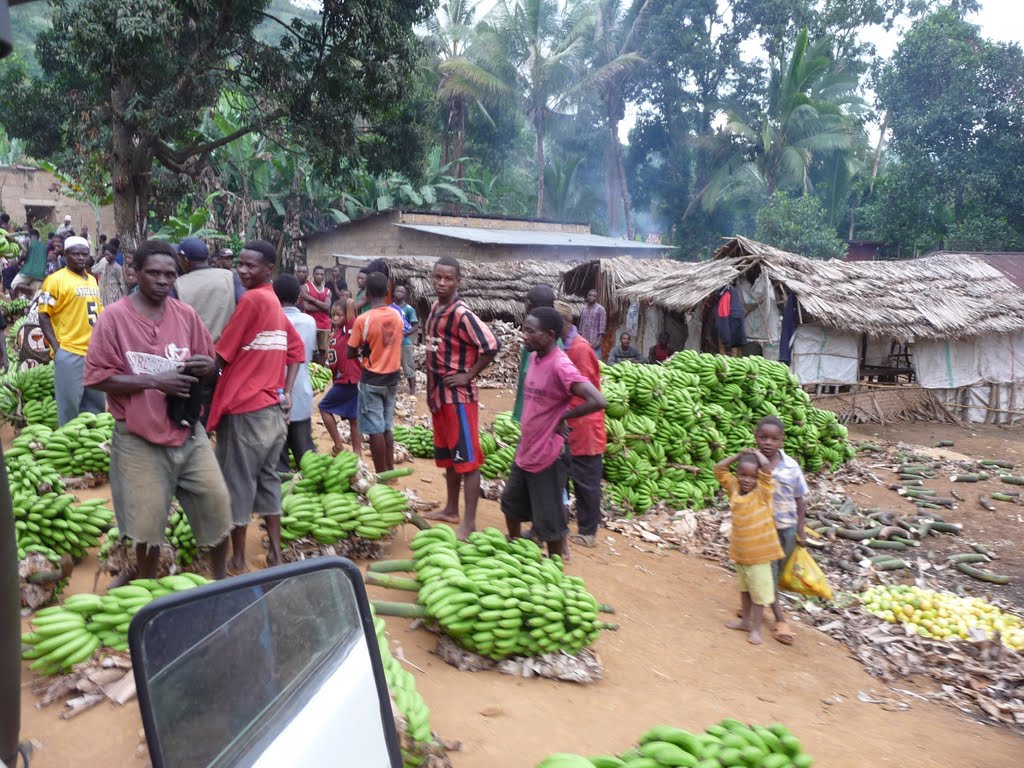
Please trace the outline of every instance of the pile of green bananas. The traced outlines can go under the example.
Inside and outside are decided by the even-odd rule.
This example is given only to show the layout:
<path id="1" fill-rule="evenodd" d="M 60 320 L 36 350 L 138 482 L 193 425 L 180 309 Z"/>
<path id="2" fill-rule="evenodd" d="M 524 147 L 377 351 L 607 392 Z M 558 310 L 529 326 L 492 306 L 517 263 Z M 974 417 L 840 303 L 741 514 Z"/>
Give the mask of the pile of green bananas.
<path id="1" fill-rule="evenodd" d="M 753 431 L 759 419 L 770 414 L 780 417 L 785 425 L 785 450 L 810 471 L 837 467 L 855 454 L 845 430 L 832 413 L 813 408 L 808 395 L 785 365 L 759 357 L 734 358 L 685 350 L 676 353 L 662 366 L 627 363 L 602 367 L 602 390 L 609 404 L 605 414 L 608 443 L 603 463 L 611 502 L 630 511 L 643 513 L 661 499 L 678 508 L 697 508 L 707 503 L 719 489 L 711 471 L 714 463 L 731 454 L 754 445 Z"/>
<path id="2" fill-rule="evenodd" d="M 331 370 L 315 362 L 308 363 L 308 370 L 310 379 L 314 393 L 319 393 L 324 391 L 331 387 L 333 380 L 333 375 Z"/>
<path id="3" fill-rule="evenodd" d="M 187 517 L 176 500 L 172 507 L 165 530 L 165 538 L 175 552 L 175 561 L 183 568 L 192 564 L 198 556 L 196 541 Z"/>
<path id="4" fill-rule="evenodd" d="M 8 318 L 15 318 L 25 314 L 29 309 L 31 302 L 25 298 L 20 298 L 9 301 L 0 301 L 0 311 Z"/>
<path id="5" fill-rule="evenodd" d="M 157 579 L 137 579 L 126 585 L 112 589 L 104 596 L 85 593 L 69 597 L 59 606 L 47 607 L 37 612 L 31 621 L 32 629 L 21 637 L 24 659 L 33 661 L 29 668 L 43 675 L 49 675 L 68 670 L 75 664 L 87 661 L 101 646 L 123 651 L 128 650 L 127 631 L 132 617 L 146 604 L 160 596 L 210 583 L 203 577 L 191 572 Z"/>
<path id="6" fill-rule="evenodd" d="M 20 424 L 44 424 L 53 429 L 57 428 L 56 412 L 56 402 L 54 398 L 53 365 L 51 363 L 10 372 L 3 377 L 2 387 L 9 393 L 0 398 L 0 413 Z"/>
<path id="7" fill-rule="evenodd" d="M 54 555 L 68 554 L 75 558 L 84 557 L 87 549 L 99 546 L 99 537 L 110 528 L 113 521 L 113 513 L 106 507 L 104 499 L 95 499 L 75 505 L 75 498 L 60 491 L 53 490 L 38 495 L 19 490 L 12 490 L 12 501 L 14 513 L 19 559 L 33 551 L 45 554 L 52 560 Z"/>
<path id="8" fill-rule="evenodd" d="M 425 747 L 434 743 L 429 717 L 430 712 L 423 698 L 416 688 L 415 678 L 391 653 L 385 631 L 385 623 L 381 618 L 374 616 L 374 626 L 382 660 L 384 672 L 390 695 L 395 706 L 405 719 L 407 726 L 406 733 L 401 745 L 404 768 L 415 768 L 426 762 Z"/>
<path id="9" fill-rule="evenodd" d="M 21 433 L 13 442 L 9 456 L 30 455 L 37 461 L 50 465 L 63 477 L 83 476 L 86 472 L 109 474 L 110 462 L 109 450 L 113 432 L 114 418 L 110 413 L 95 414 L 83 412 L 59 429 L 52 429 L 42 424 L 31 424 L 22 429 Z"/>
<path id="10" fill-rule="evenodd" d="M 43 400 L 31 400 L 23 402 L 22 409 L 23 418 L 27 424 L 43 424 L 48 426 L 52 429 L 56 429 L 58 424 L 57 407 L 57 403 L 53 397 Z"/>
<path id="11" fill-rule="evenodd" d="M 3 228 L 0 228 L 0 257 L 7 258 L 13 258 L 19 256 L 21 251 L 20 247 L 13 239 L 13 235 Z"/>
<path id="12" fill-rule="evenodd" d="M 499 448 L 489 451 L 481 446 L 485 457 L 484 462 L 480 469 L 482 476 L 488 479 L 506 478 L 511 471 L 516 452 L 516 445 L 504 445 Z"/>
<path id="13" fill-rule="evenodd" d="M 340 452 L 337 456 L 315 453 L 310 451 L 302 455 L 299 466 L 301 474 L 292 487 L 292 492 L 305 494 L 336 493 L 350 492 L 350 482 L 359 470 L 359 460 L 355 453 L 347 451 Z"/>
<path id="14" fill-rule="evenodd" d="M 508 476 L 513 464 L 520 436 L 520 425 L 512 419 L 512 412 L 504 412 L 496 415 L 492 427 L 493 433 L 480 432 L 479 438 L 482 451 L 485 459 L 480 471 L 483 476 L 488 479 L 504 478 Z"/>
<path id="15" fill-rule="evenodd" d="M 285 543 L 308 537 L 328 546 L 353 535 L 371 541 L 382 539 L 390 534 L 393 528 L 405 522 L 405 510 L 409 503 L 404 495 L 386 486 L 375 485 L 367 492 L 370 499 L 370 505 L 363 505 L 355 493 L 326 493 L 322 494 L 298 492 L 282 497 L 281 538 Z"/>
<path id="16" fill-rule="evenodd" d="M 735 719 L 728 718 L 708 728 L 704 733 L 696 734 L 665 725 L 656 726 L 643 735 L 638 746 L 618 756 L 596 756 L 588 758 L 573 754 L 561 753 L 552 755 L 539 763 L 536 768 L 729 768 L 810 768 L 814 763 L 813 758 L 805 753 L 800 742 L 784 725 L 774 724 L 766 728 L 756 725 L 748 726 Z"/>
<path id="17" fill-rule="evenodd" d="M 395 443 L 401 444 L 411 452 L 415 458 L 434 458 L 433 431 L 419 424 L 410 427 L 395 424 L 392 431 Z"/>
<path id="18" fill-rule="evenodd" d="M 544 558 L 540 549 L 532 540 L 520 539 L 510 542 L 499 530 L 492 528 L 470 534 L 465 542 L 458 541 L 452 527 L 442 525 L 418 532 L 410 544 L 414 557 L 412 564 L 419 585 L 418 600 L 426 615 L 463 648 L 496 660 L 512 656 L 535 656 L 560 650 L 573 655 L 594 642 L 602 629 L 618 628 L 597 619 L 601 607 L 579 577 L 565 575 L 560 557 Z M 373 579 L 369 582 L 387 586 L 387 579 Z"/>
<path id="19" fill-rule="evenodd" d="M 519 442 L 521 431 L 519 423 L 513 420 L 511 412 L 504 412 L 496 415 L 492 425 L 492 429 L 498 445 L 516 446 Z"/>

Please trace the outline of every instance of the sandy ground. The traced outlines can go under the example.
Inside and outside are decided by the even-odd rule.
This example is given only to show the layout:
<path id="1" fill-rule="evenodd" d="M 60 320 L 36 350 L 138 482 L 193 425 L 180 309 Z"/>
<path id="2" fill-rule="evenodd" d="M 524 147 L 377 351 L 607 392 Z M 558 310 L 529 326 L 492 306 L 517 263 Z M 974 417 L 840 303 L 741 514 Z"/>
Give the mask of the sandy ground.
<path id="1" fill-rule="evenodd" d="M 462 741 L 463 749 L 453 754 L 455 768 L 528 768 L 553 751 L 577 751 L 584 754 L 623 751 L 648 727 L 664 722 L 697 731 L 726 716 L 757 723 L 784 722 L 801 738 L 819 765 L 834 768 L 880 766 L 1002 768 L 1019 765 L 1024 740 L 1007 731 L 983 725 L 938 704 L 916 701 L 908 711 L 890 711 L 857 698 L 861 692 L 877 699 L 886 695 L 886 685 L 866 674 L 841 645 L 813 629 L 797 625 L 797 644 L 787 648 L 769 639 L 760 648 L 748 645 L 743 634 L 723 628 L 737 600 L 731 575 L 714 563 L 676 553 L 652 554 L 602 530 L 598 549 L 575 550 L 568 570 L 583 577 L 599 600 L 617 606 L 620 631 L 603 633 L 596 646 L 606 668 L 606 680 L 592 686 L 513 678 L 494 672 L 462 674 L 433 655 L 434 637 L 423 630 L 411 631 L 407 620 L 388 618 L 389 637 L 403 648 L 431 711 L 434 728 L 443 738 Z M 60 720 L 57 705 L 41 711 L 27 686 L 33 675 L 25 667 L 22 736 L 37 743 L 34 768 L 146 766 L 137 706 L 103 704 L 70 721 Z M 880 436 L 932 446 L 938 439 L 956 440 L 956 450 L 975 456 L 1024 456 L 1019 434 L 992 428 L 972 432 L 941 425 L 901 425 Z M 1006 540 L 1001 563 L 1022 577 L 1019 543 L 1019 524 L 1011 507 L 989 514 L 972 502 L 964 505 L 960 520 L 976 529 L 975 540 Z M 429 461 L 416 460 L 417 473 L 407 483 L 426 499 L 443 499 L 443 478 Z M 92 590 L 97 563 L 92 556 L 77 567 L 68 593 Z M 483 420 L 512 405 L 509 393 L 485 392 Z M 852 489 L 876 503 L 898 503 L 894 494 L 882 488 L 859 486 Z M 481 525 L 500 525 L 497 503 L 483 501 L 480 514 Z M 392 545 L 391 557 L 408 555 L 408 529 Z M 409 599 L 411 595 L 370 588 L 371 596 L 395 600 Z M 876 429 L 861 430 L 857 439 L 873 438 Z"/>

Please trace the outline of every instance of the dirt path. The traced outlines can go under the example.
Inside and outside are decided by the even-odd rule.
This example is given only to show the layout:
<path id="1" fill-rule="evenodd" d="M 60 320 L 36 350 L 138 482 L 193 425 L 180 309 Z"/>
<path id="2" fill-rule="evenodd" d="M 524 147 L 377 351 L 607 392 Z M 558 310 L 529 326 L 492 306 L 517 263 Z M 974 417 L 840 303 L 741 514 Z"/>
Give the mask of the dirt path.
<path id="1" fill-rule="evenodd" d="M 722 627 L 737 601 L 731 576 L 714 563 L 676 553 L 654 554 L 638 551 L 626 541 L 602 530 L 597 550 L 575 550 L 568 570 L 582 576 L 599 599 L 617 607 L 621 631 L 603 633 L 596 647 L 606 667 L 606 680 L 588 687 L 542 680 L 524 680 L 495 673 L 461 673 L 433 656 L 434 637 L 422 630 L 410 631 L 406 620 L 388 619 L 389 634 L 416 667 L 417 684 L 431 709 L 433 726 L 444 738 L 462 740 L 463 750 L 452 755 L 456 768 L 528 768 L 553 751 L 579 751 L 586 754 L 621 751 L 650 726 L 664 722 L 696 730 L 727 716 L 758 723 L 785 721 L 802 740 L 819 765 L 834 768 L 877 766 L 1000 768 L 1017 765 L 1024 740 L 1007 731 L 982 725 L 938 704 L 915 701 L 908 711 L 892 711 L 857 699 L 860 691 L 881 699 L 888 693 L 883 683 L 867 675 L 841 645 L 813 629 L 797 626 L 797 644 L 787 648 L 769 639 L 763 647 L 749 647 L 743 635 Z M 27 686 L 23 694 L 23 736 L 41 745 L 33 761 L 34 768 L 144 766 L 146 757 L 137 755 L 141 726 L 136 706 L 104 704 L 72 720 L 60 721 L 57 706 L 41 711 Z M 444 481 L 428 461 L 416 460 L 417 471 L 408 484 L 426 499 L 441 499 Z M 92 557 L 75 569 L 70 592 L 91 591 L 96 564 Z M 512 403 L 507 393 L 484 393 L 492 415 Z M 484 501 L 481 508 L 481 524 L 500 525 L 497 504 Z M 407 556 L 407 530 L 392 546 L 393 557 Z M 408 595 L 371 588 L 371 595 L 395 600 L 408 599 Z M 998 444 L 988 456 L 1007 448 Z M 936 442 L 920 435 L 922 445 Z M 24 683 L 33 679 L 26 667 Z"/>

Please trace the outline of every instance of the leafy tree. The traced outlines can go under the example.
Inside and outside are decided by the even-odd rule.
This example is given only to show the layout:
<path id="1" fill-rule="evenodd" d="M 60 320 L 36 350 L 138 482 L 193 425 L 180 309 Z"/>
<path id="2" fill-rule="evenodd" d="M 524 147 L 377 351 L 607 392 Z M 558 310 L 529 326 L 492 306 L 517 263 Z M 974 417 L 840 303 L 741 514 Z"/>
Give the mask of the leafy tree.
<path id="1" fill-rule="evenodd" d="M 891 186 L 901 187 L 906 195 L 887 198 L 887 215 L 900 220 L 910 220 L 916 212 L 928 207 L 936 211 L 931 224 L 933 245 L 940 246 L 944 235 L 956 232 L 961 240 L 992 243 L 998 230 L 1007 235 L 1006 243 L 1018 242 L 1024 228 L 1024 54 L 1019 46 L 996 43 L 983 38 L 978 27 L 962 19 L 973 3 L 937 10 L 914 24 L 880 74 L 878 85 L 879 105 L 887 111 L 892 153 L 899 159 L 897 177 Z M 893 242 L 905 249 L 923 233 L 911 231 L 887 233 L 901 238 Z"/>
<path id="2" fill-rule="evenodd" d="M 767 205 L 757 212 L 756 218 L 757 226 L 755 239 L 786 251 L 807 257 L 820 259 L 839 258 L 845 251 L 845 245 L 836 235 L 835 230 L 826 219 L 819 201 L 812 195 L 793 196 L 783 191 L 777 191 L 770 198 Z"/>
<path id="3" fill-rule="evenodd" d="M 844 64 L 833 59 L 830 52 L 831 42 L 826 38 L 811 43 L 805 29 L 798 35 L 792 55 L 782 66 L 772 67 L 765 108 L 756 112 L 738 110 L 730 111 L 725 129 L 714 137 L 719 162 L 716 172 L 701 194 L 704 205 L 712 209 L 738 178 L 762 185 L 769 197 L 780 187 L 798 189 L 805 193 L 812 191 L 812 170 L 815 159 L 834 153 L 849 153 L 856 147 L 858 127 L 849 114 L 863 104 L 856 94 L 857 78 Z"/>
<path id="4" fill-rule="evenodd" d="M 575 62 L 582 53 L 582 39 L 580 33 L 560 11 L 557 0 L 501 0 L 484 23 L 480 27 L 475 47 L 476 55 L 488 71 L 495 72 L 516 95 L 534 133 L 535 140 L 536 214 L 542 217 L 544 210 L 545 137 L 552 119 L 565 104 L 565 94 L 575 81 Z"/>
<path id="5" fill-rule="evenodd" d="M 112 173 L 116 228 L 128 242 L 144 236 L 154 164 L 191 174 L 209 152 L 253 131 L 277 128 L 307 148 L 318 167 L 335 170 L 356 150 L 358 135 L 377 114 L 402 98 L 418 44 L 411 27 L 425 19 L 429 0 L 323 0 L 318 24 L 297 16 L 286 23 L 269 11 L 269 0 L 226 0 L 212 5 L 204 0 L 54 0 L 51 4 L 53 29 L 40 34 L 37 45 L 45 77 L 0 81 L 0 109 L 9 130 L 29 140 L 31 152 L 44 157 L 63 150 L 79 156 L 100 152 Z M 214 142 L 204 140 L 197 131 L 203 115 L 227 88 L 247 94 L 251 108 L 238 132 Z M 281 27 L 282 35 L 274 45 L 261 40 L 255 31 L 266 21 Z M 32 127 L 42 124 L 46 129 L 36 134 Z"/>

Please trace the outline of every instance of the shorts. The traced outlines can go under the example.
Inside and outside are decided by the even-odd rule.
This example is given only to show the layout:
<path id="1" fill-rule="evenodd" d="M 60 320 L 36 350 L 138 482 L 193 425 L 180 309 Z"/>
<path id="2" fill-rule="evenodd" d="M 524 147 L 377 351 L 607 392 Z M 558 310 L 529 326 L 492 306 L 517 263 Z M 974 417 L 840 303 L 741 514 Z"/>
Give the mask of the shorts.
<path id="1" fill-rule="evenodd" d="M 438 467 L 451 468 L 458 474 L 467 474 L 479 469 L 484 464 L 484 456 L 479 444 L 478 423 L 478 415 L 479 407 L 477 401 L 468 403 L 443 404 L 437 412 L 432 413 L 432 421 L 435 463 Z"/>
<path id="2" fill-rule="evenodd" d="M 316 347 L 319 352 L 326 352 L 328 349 L 331 336 L 331 329 L 317 329 L 316 334 Z"/>
<path id="3" fill-rule="evenodd" d="M 13 297 L 15 290 L 23 289 L 27 289 L 33 294 L 41 288 L 43 279 L 31 278 L 19 273 L 12 281 L 10 291 Z"/>
<path id="4" fill-rule="evenodd" d="M 777 587 L 782 566 L 792 553 L 796 546 L 796 525 L 783 528 L 777 529 L 780 544 L 784 553 L 784 557 L 780 560 L 772 561 L 771 567 L 776 587 Z"/>
<path id="5" fill-rule="evenodd" d="M 319 410 L 345 419 L 356 419 L 358 415 L 358 385 L 354 383 L 335 383 L 321 399 L 318 406 Z"/>
<path id="6" fill-rule="evenodd" d="M 172 498 L 177 498 L 188 520 L 198 545 L 202 547 L 214 546 L 222 541 L 231 527 L 231 507 L 227 488 L 211 444 L 205 431 L 200 424 L 193 425 L 193 435 L 178 447 L 157 445 L 128 432 L 124 422 L 116 422 L 111 443 L 111 462 L 110 483 L 117 525 L 122 533 L 138 543 L 157 545 L 165 541 L 165 530 L 171 507 Z"/>
<path id="7" fill-rule="evenodd" d="M 414 379 L 416 374 L 415 361 L 415 348 L 410 344 L 401 347 L 401 366 L 402 374 L 405 379 Z"/>
<path id="8" fill-rule="evenodd" d="M 775 603 L 775 582 L 772 571 L 772 563 L 767 562 L 753 565 L 746 565 L 734 564 L 736 571 L 739 591 L 749 593 L 752 602 L 757 605 L 766 606 Z"/>
<path id="9" fill-rule="evenodd" d="M 514 463 L 501 498 L 500 503 L 502 512 L 508 517 L 525 522 L 532 522 L 534 538 L 542 542 L 561 541 L 568 533 L 568 516 L 563 496 L 568 478 L 569 464 L 568 454 L 564 452 L 550 466 L 539 472 L 527 472 Z"/>
<path id="10" fill-rule="evenodd" d="M 232 524 L 236 527 L 248 525 L 253 513 L 263 516 L 281 515 L 281 482 L 277 470 L 277 465 L 287 434 L 285 418 L 279 405 L 273 405 L 256 411 L 223 416 L 217 429 L 216 454 L 230 496 Z"/>
<path id="11" fill-rule="evenodd" d="M 358 422 L 361 433 L 367 435 L 373 435 L 391 432 L 394 420 L 395 407 L 397 395 L 397 383 L 384 386 L 370 384 L 362 380 L 358 385 Z"/>

